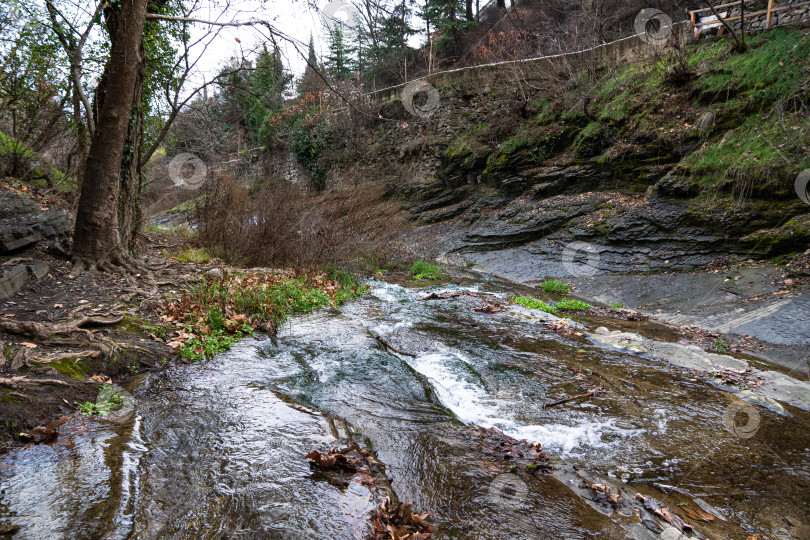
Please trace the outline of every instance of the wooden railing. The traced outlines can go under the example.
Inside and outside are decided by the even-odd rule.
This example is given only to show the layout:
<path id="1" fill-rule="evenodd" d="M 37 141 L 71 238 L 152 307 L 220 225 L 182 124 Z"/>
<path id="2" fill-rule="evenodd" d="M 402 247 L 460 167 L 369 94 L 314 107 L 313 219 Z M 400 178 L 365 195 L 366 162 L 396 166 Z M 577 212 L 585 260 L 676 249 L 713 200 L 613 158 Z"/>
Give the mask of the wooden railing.
<path id="1" fill-rule="evenodd" d="M 789 4 L 779 7 L 774 7 L 775 0 L 768 0 L 768 4 L 767 9 L 749 13 L 745 13 L 744 18 L 754 17 L 766 15 L 766 28 L 771 28 L 772 22 L 773 14 L 781 11 L 790 10 L 800 7 L 810 5 L 810 1 L 797 4 Z M 697 19 L 699 15 L 707 13 L 712 14 L 712 8 L 707 7 L 690 11 L 690 16 L 693 29 L 701 24 Z M 743 3 L 750 4 L 759 0 L 741 0 L 739 1 L 722 4 L 714 6 L 714 10 L 719 12 L 720 10 L 737 6 L 742 6 Z M 739 16 L 721 19 L 726 22 L 734 22 L 744 17 Z"/>

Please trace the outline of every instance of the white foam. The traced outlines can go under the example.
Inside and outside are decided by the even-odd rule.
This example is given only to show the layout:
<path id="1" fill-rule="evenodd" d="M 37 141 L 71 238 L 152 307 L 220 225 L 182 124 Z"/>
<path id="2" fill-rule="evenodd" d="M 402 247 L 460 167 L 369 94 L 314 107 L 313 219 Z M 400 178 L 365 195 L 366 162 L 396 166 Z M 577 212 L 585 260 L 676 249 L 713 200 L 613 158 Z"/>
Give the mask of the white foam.
<path id="1" fill-rule="evenodd" d="M 490 395 L 467 366 L 470 361 L 456 353 L 435 353 L 418 357 L 408 361 L 412 368 L 428 378 L 442 404 L 449 409 L 462 421 L 468 424 L 475 424 L 486 428 L 495 427 L 512 437 L 542 444 L 544 449 L 563 455 L 578 455 L 592 449 L 617 447 L 621 439 L 640 435 L 644 430 L 617 428 L 615 418 L 602 421 L 582 421 L 572 425 L 554 423 L 542 425 L 526 425 L 515 422 L 499 405 L 516 405 L 502 402 Z"/>
<path id="2" fill-rule="evenodd" d="M 413 297 L 410 291 L 402 286 L 379 281 L 371 281 L 367 283 L 370 287 L 369 293 L 373 296 L 385 302 L 408 302 L 413 300 Z"/>

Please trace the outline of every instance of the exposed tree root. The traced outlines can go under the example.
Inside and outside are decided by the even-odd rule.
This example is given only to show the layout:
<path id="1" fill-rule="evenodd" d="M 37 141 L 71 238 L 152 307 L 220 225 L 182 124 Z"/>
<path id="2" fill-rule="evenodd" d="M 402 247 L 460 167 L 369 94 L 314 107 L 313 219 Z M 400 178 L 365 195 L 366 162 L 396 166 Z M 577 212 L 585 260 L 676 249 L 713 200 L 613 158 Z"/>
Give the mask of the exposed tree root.
<path id="1" fill-rule="evenodd" d="M 101 351 L 86 350 L 79 352 L 56 353 L 56 354 L 40 356 L 28 355 L 28 361 L 32 361 L 45 364 L 67 360 L 77 360 L 83 358 L 93 358 L 99 356 L 100 352 Z"/>
<path id="2" fill-rule="evenodd" d="M 49 343 L 54 342 L 55 336 L 80 334 L 89 341 L 93 341 L 92 331 L 81 327 L 89 325 L 100 326 L 117 324 L 123 319 L 123 315 L 110 317 L 90 316 L 85 315 L 64 323 L 49 324 L 32 321 L 22 321 L 0 320 L 0 330 L 14 334 L 33 338 Z M 58 344 L 64 344 L 61 340 Z"/>
<path id="3" fill-rule="evenodd" d="M 68 383 L 57 379 L 47 379 L 43 378 L 39 379 L 34 379 L 23 376 L 15 376 L 13 377 L 0 377 L 0 385 L 1 385 L 19 390 L 26 386 L 49 385 L 53 385 L 69 387 L 72 386 Z"/>
<path id="4" fill-rule="evenodd" d="M 113 248 L 109 254 L 96 260 L 80 256 L 74 254 L 72 258 L 73 265 L 71 269 L 71 275 L 78 276 L 85 272 L 101 272 L 132 276 L 139 274 L 148 276 L 152 276 L 151 270 L 144 264 L 136 260 L 120 248 Z"/>

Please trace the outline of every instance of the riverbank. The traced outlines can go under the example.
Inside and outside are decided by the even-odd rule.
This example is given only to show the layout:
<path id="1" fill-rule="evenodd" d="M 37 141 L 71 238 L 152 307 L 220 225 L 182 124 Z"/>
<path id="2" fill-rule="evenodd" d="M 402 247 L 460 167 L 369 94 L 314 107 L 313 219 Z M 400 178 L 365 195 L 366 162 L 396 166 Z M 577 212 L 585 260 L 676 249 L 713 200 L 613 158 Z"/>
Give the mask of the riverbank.
<path id="1" fill-rule="evenodd" d="M 5 277 L 20 269 L 36 268 L 0 301 L 0 408 L 3 414 L 0 429 L 0 453 L 22 445 L 54 442 L 64 421 L 78 412 L 98 414 L 97 399 L 108 384 L 124 385 L 142 373 L 161 370 L 172 364 L 203 361 L 229 349 L 233 343 L 257 331 L 274 335 L 277 327 L 292 314 L 338 305 L 363 291 L 352 274 L 335 270 L 327 272 L 264 268 L 239 268 L 227 265 L 190 247 L 187 237 L 152 232 L 142 234 L 138 245 L 143 274 L 124 276 L 101 273 L 72 274 L 63 239 L 59 237 L 37 240 L 0 258 Z"/>

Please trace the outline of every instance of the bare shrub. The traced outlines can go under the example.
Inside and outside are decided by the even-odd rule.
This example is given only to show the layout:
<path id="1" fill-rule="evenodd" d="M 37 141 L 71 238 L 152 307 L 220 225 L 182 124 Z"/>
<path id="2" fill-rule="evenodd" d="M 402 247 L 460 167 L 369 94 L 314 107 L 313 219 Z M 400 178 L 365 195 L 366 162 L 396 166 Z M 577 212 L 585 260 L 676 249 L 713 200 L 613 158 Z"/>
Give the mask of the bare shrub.
<path id="1" fill-rule="evenodd" d="M 405 220 L 399 216 L 397 203 L 383 201 L 376 190 L 367 186 L 342 189 L 313 195 L 300 186 L 282 181 L 273 181 L 253 189 L 248 188 L 230 176 L 222 176 L 213 181 L 197 205 L 199 242 L 228 261 L 256 265 L 307 267 L 333 263 L 356 267 L 382 265 Z"/>

